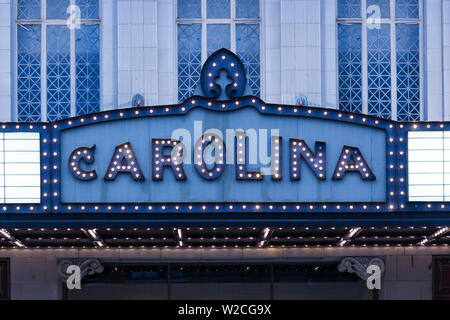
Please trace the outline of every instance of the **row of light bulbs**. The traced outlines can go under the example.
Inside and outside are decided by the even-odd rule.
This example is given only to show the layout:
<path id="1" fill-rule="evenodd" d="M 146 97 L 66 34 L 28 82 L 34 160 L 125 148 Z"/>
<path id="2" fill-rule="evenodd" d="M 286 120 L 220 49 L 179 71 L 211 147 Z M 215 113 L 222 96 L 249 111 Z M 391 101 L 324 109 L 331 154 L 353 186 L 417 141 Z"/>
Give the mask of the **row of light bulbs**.
<path id="1" fill-rule="evenodd" d="M 306 245 L 307 244 L 299 245 L 295 244 L 289 245 L 284 244 L 278 245 L 269 244 L 268 247 L 273 248 L 312 248 L 323 248 L 327 247 L 329 248 L 338 247 L 335 245 L 330 244 L 326 244 Z M 132 245 L 128 246 L 124 246 L 120 245 L 115 247 L 107 246 L 102 247 L 108 249 L 126 249 L 124 248 L 133 249 L 163 249 L 161 248 L 167 249 L 182 248 L 179 245 L 174 247 L 166 245 L 162 246 L 152 245 L 154 246 L 134 246 Z M 418 245 L 412 244 L 390 244 L 376 243 L 374 244 L 364 244 L 358 245 L 352 244 L 348 245 L 353 248 L 364 247 L 413 247 Z M 250 245 L 211 245 L 209 246 L 205 245 L 201 245 L 197 246 L 187 245 L 186 248 L 203 248 L 207 249 L 209 248 L 213 249 L 228 248 L 253 248 L 256 246 Z M 92 247 L 85 246 L 73 246 L 75 245 L 67 246 L 60 245 L 48 246 L 42 246 L 39 245 L 26 247 L 23 248 L 42 249 L 88 249 L 86 248 L 92 249 Z M 448 244 L 431 244 L 432 247 L 448 247 Z M 13 248 L 6 246 L 0 246 L 0 249 L 19 249 L 17 246 Z"/>
<path id="2" fill-rule="evenodd" d="M 260 228 L 255 227 L 190 227 L 186 227 L 185 230 L 189 231 L 193 230 L 206 231 L 226 230 L 227 231 L 231 230 L 234 231 L 245 231 L 250 230 L 254 231 Z M 112 228 L 108 227 L 103 229 L 97 227 L 96 230 L 109 231 L 154 231 L 164 231 L 177 230 L 177 228 L 165 228 L 161 227 L 145 228 Z M 25 231 L 30 231 L 34 232 L 39 231 L 70 231 L 68 232 L 77 231 L 82 229 L 70 228 L 14 228 L 9 230 L 22 232 Z M 311 231 L 316 229 L 320 231 L 323 230 L 336 230 L 336 227 L 322 227 L 277 227 L 271 229 L 282 231 L 286 231 L 293 230 L 291 231 L 300 230 Z M 388 230 L 392 229 L 399 230 L 407 230 L 422 229 L 426 230 L 430 227 L 426 226 L 421 226 L 417 227 L 413 226 L 392 226 L 376 227 L 373 226 L 369 227 L 365 227 L 365 229 L 375 230 L 377 229 Z M 347 230 L 350 228 L 348 227 L 342 227 L 342 229 Z M 437 228 L 444 228 L 441 226 L 437 226 Z"/>
<path id="3" fill-rule="evenodd" d="M 346 204 L 344 205 L 305 205 L 305 203 L 301 203 L 301 205 L 292 205 L 294 210 L 285 205 L 281 205 L 281 209 L 285 211 L 289 209 L 291 211 L 301 211 L 304 206 L 307 211 L 334 208 L 338 211 L 348 209 L 352 212 L 357 205 L 365 211 L 375 209 L 378 211 L 384 208 L 385 204 L 377 205 Z M 223 209 L 232 211 L 236 209 L 249 210 L 253 208 L 258 211 L 264 208 L 268 209 L 272 211 L 275 207 L 280 205 L 278 202 L 273 205 L 255 205 L 252 203 L 249 204 L 229 205 L 224 204 L 220 205 L 201 205 L 201 211 L 205 211 L 209 209 L 218 210 Z M 150 205 L 136 206 L 123 205 L 121 206 L 114 206 L 114 208 L 119 207 L 120 211 L 133 210 L 137 211 L 145 207 L 150 212 L 158 209 L 159 208 L 163 211 L 167 210 L 168 205 L 154 206 Z M 29 210 L 33 212 L 36 208 L 35 206 L 5 205 L 0 208 L 5 212 L 15 206 L 15 211 Z M 427 210 L 434 209 L 444 209 L 448 208 L 448 205 L 439 203 L 433 204 L 429 203 L 425 205 Z M 88 205 L 68 205 L 63 207 L 69 211 L 71 211 L 77 207 L 83 211 L 88 210 Z M 172 205 L 176 212 L 186 208 L 190 211 L 194 210 L 194 205 Z M 98 211 L 103 208 L 109 211 L 113 211 L 113 206 L 109 205 L 93 205 L 93 211 Z M 396 206 L 392 205 L 387 205 L 389 210 L 394 210 Z M 58 206 L 53 206 L 53 210 L 57 211 L 61 208 Z M 44 205 L 43 208 L 46 212 L 50 207 Z M 48 198 L 48 193 L 43 193 L 44 198 Z M 401 204 L 399 207 L 404 210 L 405 205 Z M 55 192 L 52 196 L 57 197 L 59 193 Z"/>

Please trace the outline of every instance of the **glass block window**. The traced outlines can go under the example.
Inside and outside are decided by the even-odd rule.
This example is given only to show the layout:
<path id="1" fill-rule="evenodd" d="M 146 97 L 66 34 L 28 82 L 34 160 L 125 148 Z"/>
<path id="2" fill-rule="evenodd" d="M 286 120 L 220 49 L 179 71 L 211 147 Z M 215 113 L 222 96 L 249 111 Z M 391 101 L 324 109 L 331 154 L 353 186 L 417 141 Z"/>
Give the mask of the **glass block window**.
<path id="1" fill-rule="evenodd" d="M 179 101 L 182 101 L 194 95 L 194 91 L 200 80 L 201 60 L 201 24 L 192 24 L 190 25 L 178 25 L 178 97 Z"/>
<path id="2" fill-rule="evenodd" d="M 99 10 L 98 1 L 88 0 L 77 0 L 76 2 L 78 7 L 80 8 L 80 13 L 81 19 L 99 19 Z"/>
<path id="3" fill-rule="evenodd" d="M 396 17 L 399 18 L 414 19 L 418 19 L 419 17 L 419 1 L 417 0 L 396 0 Z"/>
<path id="4" fill-rule="evenodd" d="M 383 24 L 379 28 L 369 29 L 367 33 L 368 79 L 368 113 L 383 118 L 391 118 L 391 91 L 390 38 L 390 24 Z"/>
<path id="5" fill-rule="evenodd" d="M 17 5 L 17 18 L 20 20 L 39 20 L 41 15 L 41 0 L 18 0 Z"/>
<path id="6" fill-rule="evenodd" d="M 230 0 L 207 0 L 207 18 L 230 18 Z"/>
<path id="7" fill-rule="evenodd" d="M 420 82 L 420 0 L 338 0 L 338 54 L 339 108 L 346 111 L 363 113 L 383 118 L 404 121 L 417 121 L 421 119 Z"/>
<path id="8" fill-rule="evenodd" d="M 419 25 L 399 24 L 398 23 L 396 31 L 396 39 L 397 43 L 396 52 L 397 68 L 396 72 L 397 76 L 397 106 L 398 118 L 408 121 L 412 121 L 420 119 L 420 58 L 419 35 Z"/>
<path id="9" fill-rule="evenodd" d="M 236 18 L 241 19 L 258 19 L 260 18 L 259 11 L 259 0 L 236 0 Z"/>
<path id="10" fill-rule="evenodd" d="M 391 10 L 390 0 L 367 0 L 367 6 L 368 16 L 370 16 L 374 14 L 379 14 L 381 18 L 389 18 L 390 16 L 390 8 Z"/>
<path id="11" fill-rule="evenodd" d="M 30 25 L 28 26 L 19 26 L 17 30 L 18 37 L 17 50 L 17 95 L 18 117 L 21 121 L 41 121 L 41 25 Z"/>
<path id="12" fill-rule="evenodd" d="M 47 27 L 47 48 L 46 52 L 47 56 L 47 121 L 53 121 L 69 117 L 70 115 L 70 57 L 70 29 L 65 26 L 55 26 L 51 25 Z"/>
<path id="13" fill-rule="evenodd" d="M 177 1 L 177 17 L 180 19 L 200 19 L 202 15 L 202 13 L 201 0 L 181 0 Z"/>
<path id="14" fill-rule="evenodd" d="M 207 57 L 218 49 L 225 48 L 234 52 L 240 57 L 247 71 L 248 83 L 253 95 L 260 96 L 260 7 L 259 0 L 177 0 L 177 17 L 178 75 L 178 101 L 183 101 L 193 95 L 199 85 L 202 62 L 206 61 Z"/>
<path id="15" fill-rule="evenodd" d="M 17 121 L 54 121 L 77 115 L 98 112 L 100 108 L 100 38 L 99 0 L 17 0 Z"/>
<path id="16" fill-rule="evenodd" d="M 98 24 L 94 24 L 92 25 L 83 25 L 80 29 L 76 30 L 76 41 L 75 46 L 76 60 L 76 111 L 77 115 L 81 115 L 98 112 L 99 110 L 98 102 L 100 101 L 100 80 L 99 76 L 100 72 L 100 28 Z"/>
<path id="17" fill-rule="evenodd" d="M 242 60 L 244 64 L 249 85 L 252 90 L 254 95 L 259 96 L 260 94 L 260 29 L 259 24 L 238 24 L 236 27 L 236 50 L 238 57 Z"/>
<path id="18" fill-rule="evenodd" d="M 207 46 L 207 52 L 208 56 L 214 52 L 222 48 L 226 48 L 226 49 L 230 50 L 230 25 L 224 24 L 208 24 L 207 27 L 207 39 L 208 37 Z"/>
<path id="19" fill-rule="evenodd" d="M 46 11 L 47 19 L 67 19 L 69 16 L 68 9 L 70 5 L 70 0 L 46 0 Z"/>
<path id="20" fill-rule="evenodd" d="M 341 18 L 361 18 L 361 0 L 338 0 L 338 17 Z"/>
<path id="21" fill-rule="evenodd" d="M 338 46 L 339 69 L 339 106 L 341 110 L 360 113 L 362 112 L 361 69 L 361 28 L 356 25 L 339 25 L 338 32 L 339 48 Z"/>

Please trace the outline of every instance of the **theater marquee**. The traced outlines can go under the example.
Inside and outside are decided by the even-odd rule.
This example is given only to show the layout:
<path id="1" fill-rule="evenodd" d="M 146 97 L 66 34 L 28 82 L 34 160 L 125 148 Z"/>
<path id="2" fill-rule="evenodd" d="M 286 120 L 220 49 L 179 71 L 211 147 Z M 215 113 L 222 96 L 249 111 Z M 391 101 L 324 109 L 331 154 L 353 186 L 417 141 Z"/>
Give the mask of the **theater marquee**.
<path id="1" fill-rule="evenodd" d="M 188 110 L 181 116 L 158 116 L 115 121 L 63 130 L 61 134 L 61 201 L 65 203 L 88 203 L 207 202 L 384 202 L 386 198 L 386 133 L 382 130 L 328 120 L 309 119 L 301 117 L 282 117 L 261 111 L 256 104 L 251 102 L 233 110 L 214 111 L 206 108 Z M 208 147 L 216 157 L 207 163 Z M 195 104 L 208 101 L 195 96 Z M 196 138 L 195 128 L 203 130 Z"/>
<path id="2" fill-rule="evenodd" d="M 336 110 L 266 103 L 249 93 L 244 68 L 240 60 L 228 50 L 222 49 L 210 56 L 203 66 L 200 86 L 196 95 L 179 104 L 114 110 L 71 118 L 51 123 L 23 124 L 3 124 L 3 139 L 15 138 L 11 133 L 34 133 L 15 137 L 31 140 L 22 145 L 34 149 L 32 165 L 36 165 L 36 151 L 40 156 L 40 171 L 30 168 L 35 179 L 25 179 L 20 187 L 33 187 L 29 202 L 19 203 L 5 193 L 3 211 L 9 213 L 13 212 L 162 214 L 167 213 L 303 213 L 446 211 L 450 194 L 450 172 L 445 169 L 450 159 L 450 148 L 447 144 L 448 123 L 403 123 Z M 14 159 L 11 153 L 23 151 L 1 149 L 7 159 Z M 16 191 L 12 185 L 5 185 L 5 189 Z M 9 175 L 8 167 L 3 167 L 5 177 Z M 21 153 L 20 158 L 24 159 L 28 156 Z"/>

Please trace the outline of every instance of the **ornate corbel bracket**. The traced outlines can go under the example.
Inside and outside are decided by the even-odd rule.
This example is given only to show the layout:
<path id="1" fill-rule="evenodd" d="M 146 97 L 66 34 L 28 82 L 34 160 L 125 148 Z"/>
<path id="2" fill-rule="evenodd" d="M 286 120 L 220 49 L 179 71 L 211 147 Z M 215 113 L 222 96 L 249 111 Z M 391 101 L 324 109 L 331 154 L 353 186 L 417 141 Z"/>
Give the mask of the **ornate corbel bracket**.
<path id="1" fill-rule="evenodd" d="M 81 279 L 87 275 L 91 275 L 97 273 L 102 273 L 104 269 L 103 265 L 101 263 L 98 259 L 90 259 L 82 260 L 76 259 L 72 260 L 68 259 L 63 259 L 58 264 L 58 275 L 61 280 L 65 281 L 72 274 L 67 272 L 68 267 L 72 265 L 76 265 L 80 267 L 80 271 Z"/>
<path id="2" fill-rule="evenodd" d="M 354 273 L 358 275 L 362 280 L 367 280 L 371 273 L 367 273 L 367 270 L 370 265 L 377 265 L 380 269 L 382 275 L 383 275 L 385 268 L 384 260 L 380 257 L 345 257 L 338 266 L 338 271 L 343 272 Z"/>

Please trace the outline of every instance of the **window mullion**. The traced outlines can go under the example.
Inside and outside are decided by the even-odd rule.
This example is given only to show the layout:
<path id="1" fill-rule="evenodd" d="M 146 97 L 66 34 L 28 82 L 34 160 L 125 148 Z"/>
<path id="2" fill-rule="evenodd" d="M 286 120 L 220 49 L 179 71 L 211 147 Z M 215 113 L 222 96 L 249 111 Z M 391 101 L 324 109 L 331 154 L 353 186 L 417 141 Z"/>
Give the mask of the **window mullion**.
<path id="1" fill-rule="evenodd" d="M 207 22 L 206 24 L 207 14 L 206 1 L 201 1 L 201 11 L 202 17 L 201 22 L 202 20 L 201 35 L 201 47 L 202 45 L 201 52 L 201 56 L 202 64 L 206 61 L 207 57 Z"/>
<path id="2" fill-rule="evenodd" d="M 71 28 L 70 31 L 70 113 L 71 117 L 76 116 L 76 67 L 75 44 L 75 28 Z"/>
<path id="3" fill-rule="evenodd" d="M 41 7 L 41 15 L 42 19 L 41 26 L 41 121 L 47 121 L 47 66 L 46 33 L 46 0 L 42 0 Z"/>
<path id="4" fill-rule="evenodd" d="M 207 23 L 210 24 L 230 24 L 230 18 L 223 19 L 225 18 L 217 19 L 211 19 L 205 18 L 207 19 Z"/>
<path id="5" fill-rule="evenodd" d="M 71 92 L 70 101 L 71 105 L 70 108 L 70 112 L 71 116 L 76 116 L 77 112 L 76 111 L 76 54 L 75 50 L 76 46 L 76 28 L 71 28 L 70 31 L 70 62 L 71 60 L 70 69 L 70 94 Z M 70 5 L 75 5 L 75 0 L 70 0 Z"/>
<path id="6" fill-rule="evenodd" d="M 362 114 L 368 114 L 368 51 L 367 44 L 368 46 L 367 37 L 367 25 L 366 4 L 366 0 L 361 0 L 361 15 L 362 19 L 361 24 L 362 29 L 361 36 L 362 39 L 361 50 L 362 59 L 361 64 L 361 77 L 362 81 L 361 85 L 362 89 Z"/>
<path id="7" fill-rule="evenodd" d="M 395 0 L 391 0 L 391 6 L 390 10 L 391 20 L 390 26 L 391 46 L 391 87 L 391 120 L 397 120 L 397 69 L 396 64 L 397 66 L 396 59 L 396 34 L 395 11 Z"/>
<path id="8" fill-rule="evenodd" d="M 236 0 L 231 0 L 231 6 L 230 4 L 231 13 L 230 18 L 231 16 L 230 35 L 230 49 L 231 51 L 236 53 L 237 55 L 236 36 Z"/>
<path id="9" fill-rule="evenodd" d="M 417 22 L 419 26 L 419 88 L 420 86 L 419 95 L 420 99 L 419 100 L 419 121 L 425 120 L 424 100 L 423 96 L 424 90 L 424 72 L 423 63 L 424 59 L 423 34 L 423 30 L 422 26 L 423 20 L 423 1 L 419 0 L 419 18 Z"/>
<path id="10" fill-rule="evenodd" d="M 233 21 L 231 21 L 230 32 L 230 50 L 235 53 L 237 54 L 236 37 L 236 23 Z"/>

